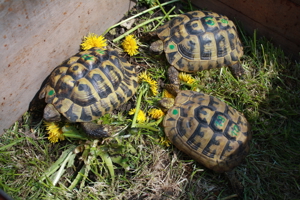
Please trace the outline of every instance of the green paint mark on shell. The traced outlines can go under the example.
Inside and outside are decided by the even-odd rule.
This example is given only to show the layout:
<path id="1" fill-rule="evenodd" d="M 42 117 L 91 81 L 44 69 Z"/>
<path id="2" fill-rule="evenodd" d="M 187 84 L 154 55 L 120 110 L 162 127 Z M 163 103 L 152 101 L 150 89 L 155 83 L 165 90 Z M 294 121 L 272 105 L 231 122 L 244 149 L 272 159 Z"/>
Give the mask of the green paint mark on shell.
<path id="1" fill-rule="evenodd" d="M 49 96 L 52 96 L 54 94 L 54 90 L 50 90 L 48 93 Z"/>
<path id="2" fill-rule="evenodd" d="M 205 17 L 204 19 L 206 23 L 206 24 L 210 25 L 214 25 L 216 23 L 213 21 L 213 17 Z"/>
<path id="3" fill-rule="evenodd" d="M 176 109 L 174 109 L 172 112 L 173 115 L 176 115 L 180 112 Z"/>
<path id="4" fill-rule="evenodd" d="M 223 23 L 224 23 L 228 24 L 228 20 L 227 20 L 223 18 L 224 19 L 219 20 Z"/>
<path id="5" fill-rule="evenodd" d="M 215 126 L 219 128 L 223 127 L 226 120 L 227 119 L 222 116 L 218 115 L 216 121 L 215 122 Z"/>
<path id="6" fill-rule="evenodd" d="M 175 47 L 175 45 L 171 45 L 173 44 L 169 45 L 169 47 L 172 51 Z"/>
<path id="7" fill-rule="evenodd" d="M 97 49 L 96 52 L 103 55 L 104 54 L 105 54 L 104 50 L 100 49 Z"/>
<path id="8" fill-rule="evenodd" d="M 240 131 L 240 130 L 239 126 L 235 125 L 234 124 L 233 128 L 230 133 L 232 136 L 237 136 Z"/>
<path id="9" fill-rule="evenodd" d="M 86 55 L 82 55 L 82 59 L 87 60 L 94 60 L 95 57 L 91 55 L 85 54 Z"/>

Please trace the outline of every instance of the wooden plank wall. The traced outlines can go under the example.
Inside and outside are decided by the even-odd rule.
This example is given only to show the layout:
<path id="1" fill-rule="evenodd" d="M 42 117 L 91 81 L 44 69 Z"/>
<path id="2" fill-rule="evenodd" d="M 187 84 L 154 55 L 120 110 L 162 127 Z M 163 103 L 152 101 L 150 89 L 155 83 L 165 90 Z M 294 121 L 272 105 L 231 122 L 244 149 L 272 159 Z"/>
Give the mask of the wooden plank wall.
<path id="1" fill-rule="evenodd" d="M 0 136 L 3 132 L 3 129 L 7 129 L 27 110 L 30 102 L 39 89 L 44 80 L 54 68 L 67 58 L 76 53 L 79 49 L 82 38 L 90 32 L 101 34 L 109 27 L 121 19 L 126 12 L 134 5 L 132 1 L 128 0 L 91 0 L 87 1 L 73 0 L 51 0 L 31 1 L 7 0 L 0 3 L 0 39 L 1 43 L 0 50 L 0 58 L 1 62 L 0 67 L 0 85 L 1 89 L 0 98 Z"/>
<path id="2" fill-rule="evenodd" d="M 193 4 L 200 8 L 220 13 L 225 15 L 232 19 L 236 18 L 237 20 L 241 21 L 245 29 L 249 34 L 253 34 L 255 28 L 257 31 L 259 36 L 264 36 L 269 39 L 275 44 L 283 49 L 287 55 L 292 55 L 294 59 L 300 61 L 300 0 L 192 0 Z"/>

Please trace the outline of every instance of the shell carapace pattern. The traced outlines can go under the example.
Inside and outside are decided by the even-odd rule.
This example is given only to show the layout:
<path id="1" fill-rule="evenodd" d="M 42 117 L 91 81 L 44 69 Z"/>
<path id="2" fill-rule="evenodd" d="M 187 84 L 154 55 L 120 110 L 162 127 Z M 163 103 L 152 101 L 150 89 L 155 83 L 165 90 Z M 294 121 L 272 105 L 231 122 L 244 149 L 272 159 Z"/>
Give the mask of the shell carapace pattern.
<path id="1" fill-rule="evenodd" d="M 168 112 L 163 121 L 164 131 L 169 139 L 177 148 L 208 168 L 218 172 L 229 171 L 239 164 L 249 151 L 249 144 L 251 137 L 247 120 L 242 114 L 218 99 L 212 96 L 206 94 L 190 91 L 181 91 L 176 97 L 174 106 L 168 110 Z"/>
<path id="2" fill-rule="evenodd" d="M 204 11 L 192 11 L 174 18 L 164 25 L 158 28 L 155 32 L 164 44 L 164 49 L 168 62 L 180 71 L 193 72 L 225 66 L 230 66 L 238 62 L 240 57 L 243 55 L 243 48 L 240 40 L 237 34 L 237 29 L 233 22 L 223 15 L 212 12 Z"/>
<path id="3" fill-rule="evenodd" d="M 46 97 L 45 98 L 46 103 L 53 104 L 55 108 L 69 120 L 72 122 L 88 122 L 96 119 L 100 117 L 104 114 L 116 108 L 131 98 L 135 93 L 138 86 L 137 75 L 135 72 L 135 67 L 128 63 L 124 58 L 120 57 L 116 51 L 112 50 L 104 50 L 97 48 L 93 48 L 89 50 L 80 52 L 66 60 L 53 71 L 49 78 L 47 83 L 40 93 L 40 98 Z"/>

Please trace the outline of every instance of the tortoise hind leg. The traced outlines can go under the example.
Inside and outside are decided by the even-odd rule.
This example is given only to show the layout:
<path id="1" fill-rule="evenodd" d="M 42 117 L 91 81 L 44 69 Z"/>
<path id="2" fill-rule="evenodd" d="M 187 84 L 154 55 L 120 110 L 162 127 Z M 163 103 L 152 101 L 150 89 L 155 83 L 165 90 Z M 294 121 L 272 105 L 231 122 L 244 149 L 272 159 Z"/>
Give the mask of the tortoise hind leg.
<path id="1" fill-rule="evenodd" d="M 168 78 L 170 82 L 170 84 L 174 85 L 178 85 L 179 88 L 180 83 L 179 76 L 178 78 L 179 73 L 177 69 L 175 67 L 171 66 L 168 68 L 168 73 L 167 71 Z"/>
<path id="2" fill-rule="evenodd" d="M 179 86 L 180 88 L 180 81 L 178 76 L 179 74 L 178 70 L 174 67 L 172 66 L 170 66 L 167 73 L 170 84 L 165 84 L 164 87 L 169 92 L 175 96 L 177 96 L 178 92 L 180 91 Z"/>
<path id="3" fill-rule="evenodd" d="M 88 122 L 84 123 L 81 123 L 81 126 L 86 134 L 88 136 L 92 138 L 101 138 L 110 137 L 111 135 L 110 127 L 103 125 L 99 125 L 94 123 Z"/>
<path id="4" fill-rule="evenodd" d="M 229 67 L 231 72 L 235 78 L 240 78 L 244 73 L 245 75 L 245 71 L 242 66 L 240 62 L 238 62 L 230 66 Z"/>

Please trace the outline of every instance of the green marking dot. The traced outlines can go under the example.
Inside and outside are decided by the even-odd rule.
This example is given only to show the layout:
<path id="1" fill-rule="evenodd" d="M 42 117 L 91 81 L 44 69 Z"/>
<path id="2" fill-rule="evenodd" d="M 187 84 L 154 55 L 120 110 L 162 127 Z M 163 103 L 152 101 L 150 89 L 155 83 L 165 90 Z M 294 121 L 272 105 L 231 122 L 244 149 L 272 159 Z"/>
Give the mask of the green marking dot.
<path id="1" fill-rule="evenodd" d="M 228 24 L 228 20 L 224 19 L 221 19 L 221 22 L 224 23 Z"/>
<path id="2" fill-rule="evenodd" d="M 177 109 L 174 109 L 172 112 L 173 115 L 177 115 L 179 113 Z"/>
<path id="3" fill-rule="evenodd" d="M 175 47 L 175 45 L 169 45 L 169 47 L 172 51 Z"/>
<path id="4" fill-rule="evenodd" d="M 48 93 L 49 96 L 52 96 L 54 94 L 54 90 L 50 90 Z"/>

